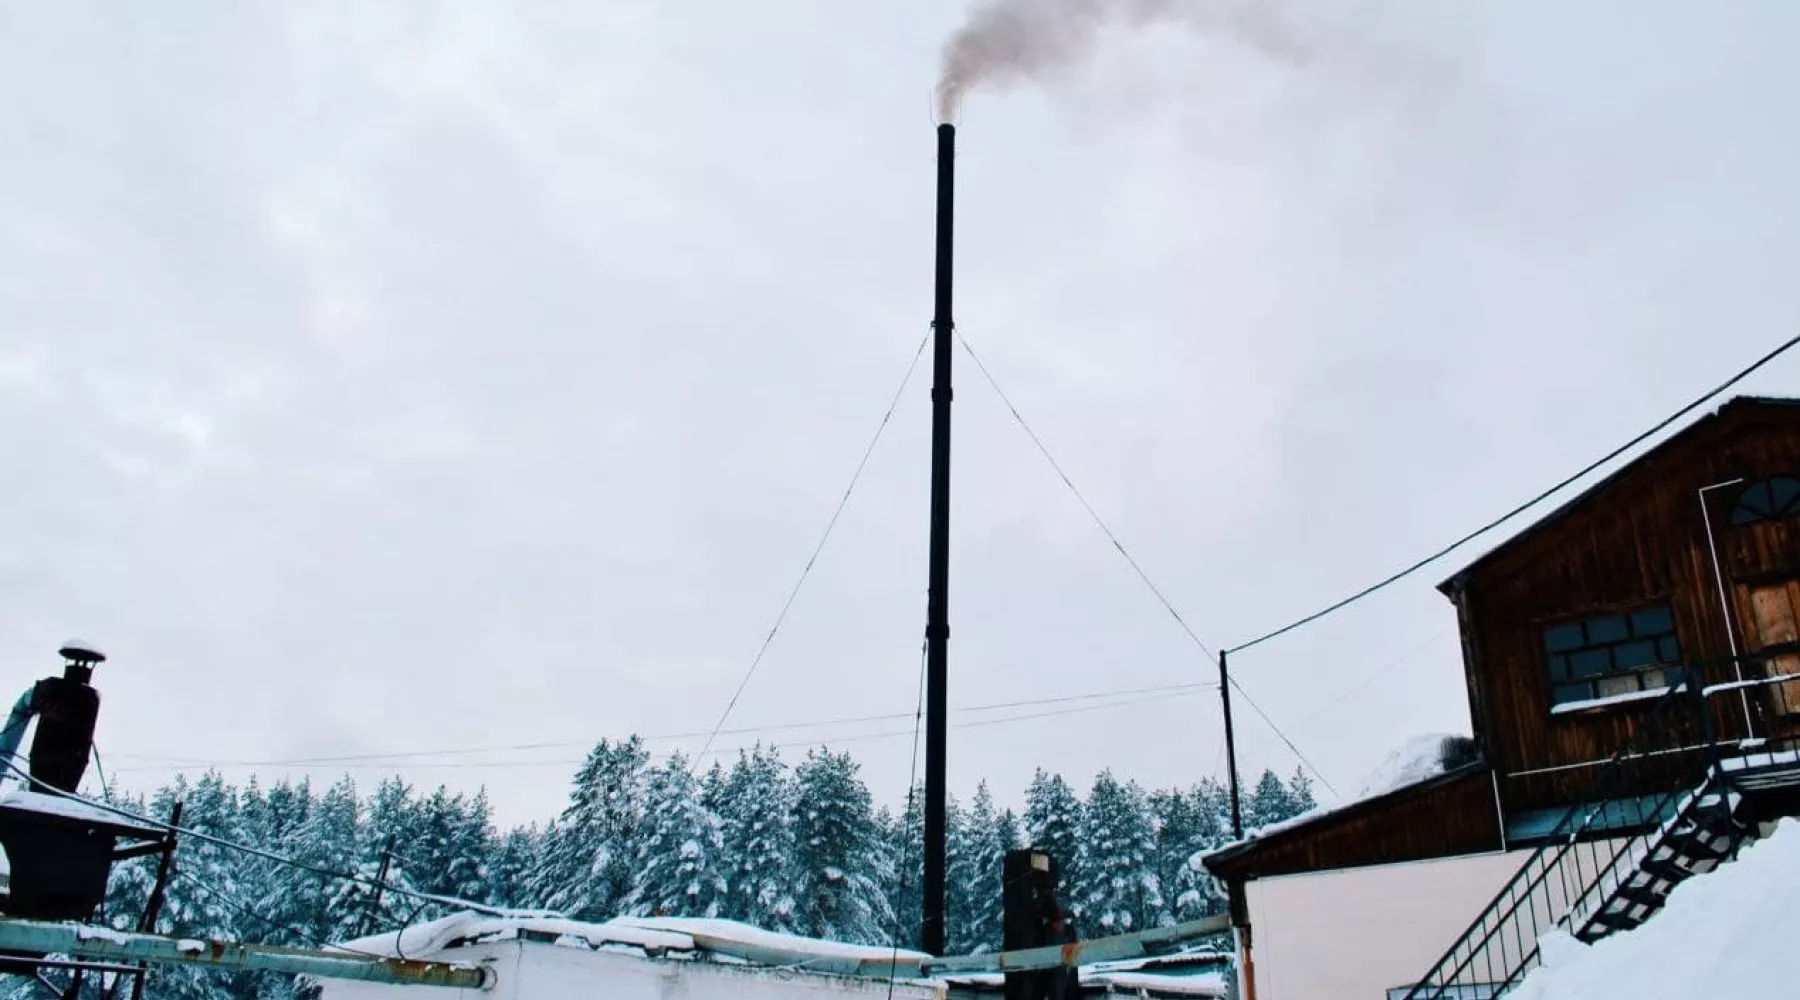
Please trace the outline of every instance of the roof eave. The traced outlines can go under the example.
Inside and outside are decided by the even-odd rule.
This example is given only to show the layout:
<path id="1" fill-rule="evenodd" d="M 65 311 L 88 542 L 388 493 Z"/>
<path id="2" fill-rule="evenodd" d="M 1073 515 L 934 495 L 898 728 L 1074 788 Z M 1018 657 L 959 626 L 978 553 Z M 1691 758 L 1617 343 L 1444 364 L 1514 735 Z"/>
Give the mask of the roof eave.
<path id="1" fill-rule="evenodd" d="M 1462 588 L 1470 576 L 1491 559 L 1520 541 L 1553 524 L 1637 466 L 1639 462 L 1731 410 L 1749 406 L 1800 408 L 1800 397 L 1739 395 L 1732 397 L 1709 412 L 1676 430 L 1668 437 L 1652 445 L 1565 502 L 1472 560 L 1452 576 L 1438 584 L 1437 589 L 1448 597 Z"/>
<path id="2" fill-rule="evenodd" d="M 1479 759 L 1430 778 L 1352 803 L 1340 809 L 1323 812 L 1312 820 L 1282 829 L 1264 837 L 1251 837 L 1203 857 L 1202 862 L 1216 877 L 1225 877 L 1214 864 L 1227 865 L 1238 859 L 1314 831 L 1322 824 L 1338 822 L 1382 808 L 1395 802 L 1445 786 L 1491 769 L 1486 759 Z"/>

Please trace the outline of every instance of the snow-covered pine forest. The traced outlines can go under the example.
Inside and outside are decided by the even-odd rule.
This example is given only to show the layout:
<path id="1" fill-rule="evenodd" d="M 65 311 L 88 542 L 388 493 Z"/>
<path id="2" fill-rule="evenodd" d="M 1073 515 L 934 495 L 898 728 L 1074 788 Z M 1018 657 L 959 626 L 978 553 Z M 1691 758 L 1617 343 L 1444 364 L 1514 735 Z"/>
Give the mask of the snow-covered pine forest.
<path id="1" fill-rule="evenodd" d="M 573 780 L 568 807 L 548 825 L 496 831 L 485 794 L 423 793 L 391 778 L 365 796 L 348 777 L 321 791 L 304 782 L 232 785 L 217 774 L 178 780 L 145 799 L 112 792 L 118 803 L 161 819 L 183 801 L 182 825 L 334 872 L 355 872 L 415 891 L 515 908 L 551 908 L 580 919 L 603 920 L 620 913 L 719 916 L 797 934 L 863 943 L 911 943 L 919 923 L 920 810 L 877 808 L 850 755 L 818 748 L 792 765 L 773 749 L 760 747 L 697 775 L 680 755 L 655 762 L 640 738 L 594 746 Z M 1224 899 L 1192 857 L 1230 838 L 1227 792 L 1209 778 L 1190 788 L 1148 790 L 1103 771 L 1083 793 L 1058 776 L 1039 772 L 1024 792 L 1022 816 L 998 805 L 986 785 L 952 807 L 949 835 L 949 946 L 954 953 L 999 947 L 1001 856 L 1028 842 L 1051 850 L 1063 865 L 1062 894 L 1085 938 L 1221 913 Z M 316 946 L 439 916 L 442 908 L 299 868 L 188 838 L 182 843 L 159 931 L 176 935 Z M 294 987 L 273 977 L 162 969 L 155 976 L 151 995 L 184 1000 L 284 1000 Z M 1246 789 L 1246 826 L 1266 826 L 1314 806 L 1311 784 L 1299 771 L 1287 781 L 1267 771 Z M 142 911 L 154 869 L 136 862 L 116 871 L 105 913 L 122 930 Z"/>

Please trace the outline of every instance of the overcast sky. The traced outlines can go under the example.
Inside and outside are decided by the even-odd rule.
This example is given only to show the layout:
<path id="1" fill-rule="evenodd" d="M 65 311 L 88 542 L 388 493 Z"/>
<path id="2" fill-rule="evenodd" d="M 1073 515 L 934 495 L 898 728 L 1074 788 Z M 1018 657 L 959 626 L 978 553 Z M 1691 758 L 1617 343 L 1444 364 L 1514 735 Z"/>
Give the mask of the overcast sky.
<path id="1" fill-rule="evenodd" d="M 925 333 L 931 310 L 932 90 L 940 43 L 963 19 L 961 2 L 205 3 L 0 5 L 0 670 L 13 688 L 56 670 L 59 641 L 78 634 L 105 648 L 100 753 L 126 783 L 153 786 L 179 765 L 565 743 L 561 748 L 354 761 L 355 776 L 488 789 L 503 823 L 553 816 L 584 745 L 601 737 L 710 729 L 777 613 Z M 1799 8 L 1788 2 L 1362 2 L 1290 6 L 1313 42 L 1299 65 L 1190 29 L 1108 33 L 1092 61 L 1045 85 L 971 93 L 960 118 L 957 321 L 1021 411 L 1199 635 L 1214 648 L 1242 641 L 1375 580 L 1580 467 L 1797 331 Z M 965 707 L 1211 681 L 1215 671 L 1088 519 L 967 361 L 959 356 L 951 600 L 951 705 Z M 929 377 L 923 366 L 728 729 L 912 712 L 924 611 Z M 1413 732 L 1468 729 L 1453 612 L 1433 588 L 1480 546 L 1346 613 L 1237 658 L 1241 682 L 1342 792 Z M 951 732 L 951 788 L 965 796 L 983 775 L 1012 803 L 1040 764 L 1085 785 L 1103 766 L 1156 786 L 1220 774 L 1221 727 L 1215 691 L 958 713 L 957 722 L 1130 703 Z M 716 747 L 829 740 L 856 753 L 880 802 L 905 793 L 909 721 L 722 735 Z M 1246 709 L 1238 715 L 1244 770 L 1293 769 L 1295 757 Z M 1800 392 L 1798 356 L 1773 365 L 1745 391 Z"/>

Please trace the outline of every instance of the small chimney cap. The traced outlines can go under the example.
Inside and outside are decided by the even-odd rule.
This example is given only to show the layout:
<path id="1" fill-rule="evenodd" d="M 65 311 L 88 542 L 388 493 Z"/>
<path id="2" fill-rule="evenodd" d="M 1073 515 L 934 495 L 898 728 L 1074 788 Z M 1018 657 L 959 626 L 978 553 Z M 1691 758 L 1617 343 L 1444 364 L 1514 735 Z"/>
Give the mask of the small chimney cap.
<path id="1" fill-rule="evenodd" d="M 76 639 L 70 639 L 63 644 L 58 652 L 64 658 L 79 664 L 90 665 L 104 662 L 107 658 L 94 644 Z"/>

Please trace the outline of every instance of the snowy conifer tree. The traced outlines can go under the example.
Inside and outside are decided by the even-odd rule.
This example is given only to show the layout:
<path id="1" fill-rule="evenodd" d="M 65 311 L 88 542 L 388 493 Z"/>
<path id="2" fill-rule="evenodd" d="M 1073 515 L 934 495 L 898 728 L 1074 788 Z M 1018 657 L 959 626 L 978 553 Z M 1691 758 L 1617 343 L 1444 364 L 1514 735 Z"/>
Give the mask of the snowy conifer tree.
<path id="1" fill-rule="evenodd" d="M 328 919 L 334 928 L 333 938 L 339 941 L 391 930 L 444 915 L 445 908 L 417 898 L 412 894 L 420 891 L 409 873 L 406 860 L 397 853 L 402 845 L 397 845 L 384 870 L 380 859 L 367 857 L 356 860 L 348 869 L 357 879 L 329 879 L 325 908 Z"/>
<path id="2" fill-rule="evenodd" d="M 787 932 L 795 927 L 792 865 L 795 859 L 794 818 L 796 790 L 791 772 L 775 750 L 757 746 L 748 754 L 742 752 L 726 778 L 721 795 L 721 819 L 729 896 L 723 912 L 731 918 L 771 930 Z"/>
<path id="3" fill-rule="evenodd" d="M 1011 809 L 1004 809 L 999 814 L 996 827 L 999 853 L 1002 858 L 1002 868 L 1004 865 L 1004 854 L 1024 847 L 1019 818 Z"/>
<path id="4" fill-rule="evenodd" d="M 700 801 L 703 808 L 711 814 L 722 819 L 727 810 L 726 797 L 728 793 L 727 782 L 727 772 L 719 760 L 715 759 L 700 783 Z"/>
<path id="5" fill-rule="evenodd" d="M 259 887 L 262 896 L 254 901 L 256 911 L 301 939 L 293 943 L 314 946 L 354 935 L 355 923 L 346 924 L 333 905 L 346 887 L 340 882 L 299 867 L 276 864 Z M 282 853 L 302 863 L 329 871 L 344 872 L 357 868 L 361 804 L 354 783 L 345 776 L 309 807 L 305 819 L 277 843 Z"/>
<path id="6" fill-rule="evenodd" d="M 229 904 L 244 888 L 238 884 L 242 854 L 206 840 L 190 837 L 181 842 L 177 871 L 183 876 L 170 881 L 163 910 L 172 931 L 181 935 L 230 937 L 238 931 L 241 914 Z M 184 802 L 182 826 L 204 834 L 237 842 L 243 838 L 237 825 L 235 790 L 226 785 L 218 772 L 208 772 L 191 786 L 183 776 L 157 796 L 151 807 L 152 815 L 169 816 L 176 801 Z"/>
<path id="7" fill-rule="evenodd" d="M 850 756 L 815 750 L 796 774 L 762 746 L 695 782 L 679 760 L 652 769 L 640 740 L 599 743 L 574 779 L 568 810 L 548 827 L 493 832 L 485 792 L 470 797 L 442 788 L 423 798 L 398 779 L 385 780 L 365 802 L 347 777 L 317 797 L 306 782 L 234 787 L 214 773 L 195 781 L 178 778 L 147 803 L 118 795 L 128 809 L 163 818 L 178 798 L 186 801 L 183 825 L 263 847 L 325 870 L 358 872 L 365 881 L 335 878 L 192 838 L 183 838 L 159 932 L 314 946 L 433 917 L 441 910 L 407 895 L 414 889 L 525 908 L 560 908 L 586 920 L 611 917 L 627 899 L 636 912 L 718 913 L 773 929 L 866 943 L 914 945 L 920 923 L 923 791 L 898 816 L 876 813 Z M 1084 804 L 1061 778 L 1038 771 L 1026 793 L 1025 842 L 1053 853 L 1062 871 L 1060 898 L 1088 937 L 1224 912 L 1221 888 L 1193 859 L 1231 838 L 1227 789 L 1209 778 L 1190 791 L 1145 792 L 1102 773 Z M 951 808 L 948 935 L 955 951 L 998 947 L 1003 853 L 1019 843 L 1020 820 L 996 807 L 985 784 L 964 809 Z M 180 1000 L 306 1000 L 307 994 L 283 977 L 160 968 L 153 974 L 149 995 Z M 1312 781 L 1298 768 L 1287 780 L 1266 771 L 1244 797 L 1246 827 L 1281 822 L 1313 806 Z M 153 858 L 118 865 L 103 912 L 114 927 L 133 927 L 154 878 Z M 380 894 L 370 884 L 390 843 L 393 856 Z"/>
<path id="8" fill-rule="evenodd" d="M 176 936 L 236 939 L 247 931 L 256 932 L 262 929 L 245 912 L 242 896 L 247 887 L 241 877 L 242 853 L 195 837 L 183 838 L 178 853 L 177 874 L 168 885 L 160 928 Z M 236 792 L 215 772 L 209 772 L 191 785 L 183 776 L 157 794 L 150 807 L 151 815 L 168 816 L 176 800 L 184 803 L 182 825 L 188 829 L 239 843 L 243 838 L 238 822 Z M 244 974 L 225 976 L 190 967 L 159 967 L 150 977 L 146 995 L 175 1000 L 221 1000 L 234 987 L 254 979 Z"/>
<path id="9" fill-rule="evenodd" d="M 1157 824 L 1157 875 L 1164 892 L 1165 913 L 1163 922 L 1183 922 L 1223 911 L 1218 906 L 1222 900 L 1211 877 L 1198 862 L 1198 855 L 1221 844 L 1221 832 L 1208 790 L 1203 786 L 1186 793 L 1176 789 L 1156 791 L 1150 799 Z"/>
<path id="10" fill-rule="evenodd" d="M 1142 929 L 1153 924 L 1163 905 L 1156 870 L 1156 846 L 1154 826 L 1145 794 L 1135 783 L 1120 784 L 1108 770 L 1098 774 L 1085 809 L 1080 851 L 1081 879 L 1077 893 L 1082 903 L 1082 926 L 1089 935 L 1117 934 Z"/>
<path id="11" fill-rule="evenodd" d="M 490 868 L 492 874 L 488 902 L 493 905 L 519 909 L 540 909 L 538 901 L 531 897 L 527 882 L 529 873 L 540 864 L 541 835 L 535 826 L 510 829 L 498 838 Z"/>
<path id="12" fill-rule="evenodd" d="M 1313 782 L 1301 766 L 1296 765 L 1293 776 L 1288 780 L 1293 816 L 1316 808 L 1317 804 L 1313 791 Z"/>
<path id="13" fill-rule="evenodd" d="M 1231 814 L 1229 788 L 1221 781 L 1208 777 L 1200 780 L 1193 793 L 1197 809 L 1208 817 L 1211 824 L 1217 826 L 1220 845 L 1234 839 Z"/>
<path id="14" fill-rule="evenodd" d="M 888 912 L 895 914 L 895 922 L 884 929 L 883 943 L 892 943 L 898 939 L 898 922 L 899 882 L 901 878 L 901 850 L 904 846 L 901 826 L 902 818 L 884 805 L 875 810 L 872 820 L 878 860 L 876 870 L 880 873 L 876 881 L 881 890 L 882 904 Z"/>
<path id="15" fill-rule="evenodd" d="M 971 953 L 999 950 L 1003 911 L 1002 885 L 1005 853 L 1017 844 L 1017 823 L 1010 813 L 997 812 L 986 781 L 980 783 L 968 809 L 956 811 L 949 822 L 952 842 L 948 879 L 951 888 L 947 919 L 947 942 L 952 953 Z"/>
<path id="16" fill-rule="evenodd" d="M 1247 831 L 1258 829 L 1283 821 L 1295 815 L 1300 811 L 1292 791 L 1272 770 L 1265 769 L 1255 788 L 1248 796 L 1244 804 L 1244 824 Z"/>
<path id="17" fill-rule="evenodd" d="M 488 895 L 490 874 L 487 867 L 493 835 L 489 822 L 489 807 L 484 790 L 472 801 L 451 793 L 442 785 L 429 797 L 418 804 L 410 838 L 403 849 L 412 876 L 418 880 L 421 891 L 450 898 L 480 901 Z"/>
<path id="18" fill-rule="evenodd" d="M 890 882 L 889 901 L 895 916 L 893 943 L 904 948 L 917 948 L 922 927 L 923 812 L 924 790 L 922 785 L 914 788 L 900 814 L 885 832 L 890 865 L 894 874 Z"/>
<path id="19" fill-rule="evenodd" d="M 1076 889 L 1082 885 L 1080 841 L 1083 818 L 1083 807 L 1075 792 L 1060 775 L 1048 775 L 1039 768 L 1027 789 L 1024 822 L 1025 845 L 1051 854 L 1058 866 L 1059 880 L 1059 901 L 1066 910 L 1079 918 L 1081 911 L 1081 899 Z"/>
<path id="20" fill-rule="evenodd" d="M 154 884 L 158 858 L 151 856 L 115 863 L 112 868 L 102 911 L 111 927 L 120 930 L 135 930 L 147 904 Z M 142 796 L 133 797 L 115 792 L 114 801 L 119 808 L 141 815 L 152 816 L 148 804 Z"/>
<path id="21" fill-rule="evenodd" d="M 946 949 L 953 954 L 971 951 L 974 943 L 967 932 L 976 921 L 979 841 L 969 820 L 969 812 L 954 795 L 949 795 L 945 804 L 945 919 L 944 937 Z"/>
<path id="22" fill-rule="evenodd" d="M 618 915 L 637 884 L 636 864 L 638 839 L 642 835 L 649 756 L 639 737 L 614 744 L 604 739 L 592 749 L 575 777 L 570 804 L 559 821 L 546 851 L 546 863 L 533 879 L 546 906 L 583 920 L 604 920 Z"/>
<path id="23" fill-rule="evenodd" d="M 403 843 L 411 843 L 416 832 L 417 808 L 412 788 L 396 776 L 381 781 L 366 808 L 365 853 L 369 844 L 383 844 L 391 837 Z"/>
<path id="24" fill-rule="evenodd" d="M 886 942 L 892 921 L 880 872 L 881 849 L 876 840 L 869 793 L 858 776 L 858 766 L 849 755 L 819 750 L 811 752 L 797 770 L 798 791 L 794 822 L 796 845 L 794 870 L 797 930 L 809 936 L 842 941 L 876 944 Z"/>
<path id="25" fill-rule="evenodd" d="M 643 836 L 637 838 L 635 867 L 639 880 L 625 902 L 629 911 L 637 915 L 717 917 L 728 886 L 721 871 L 723 842 L 718 819 L 702 808 L 699 786 L 689 772 L 687 759 L 678 753 L 650 771 Z"/>

